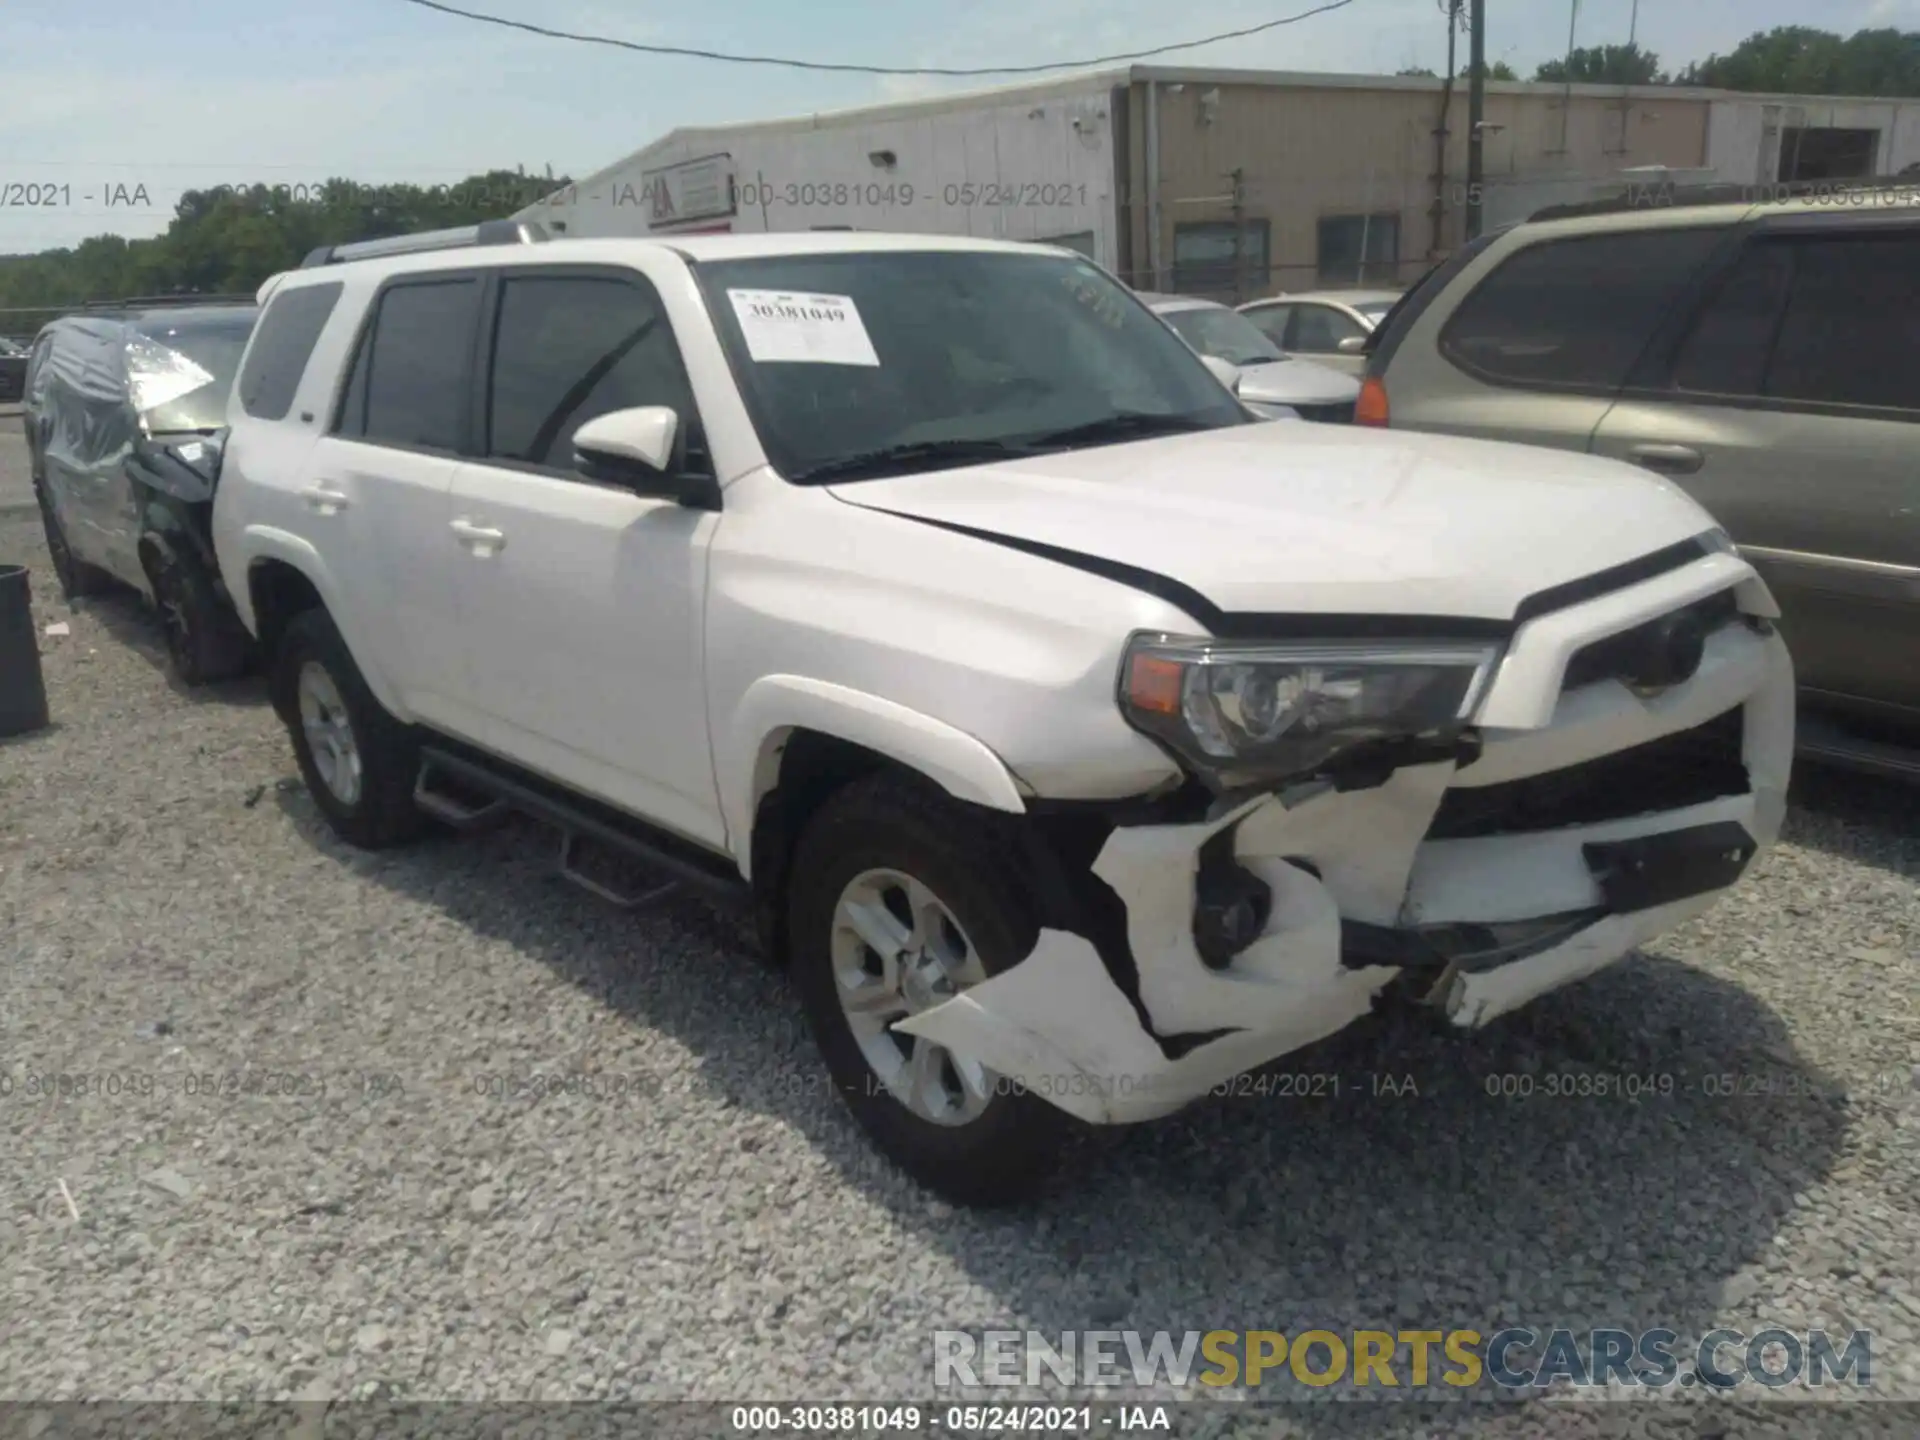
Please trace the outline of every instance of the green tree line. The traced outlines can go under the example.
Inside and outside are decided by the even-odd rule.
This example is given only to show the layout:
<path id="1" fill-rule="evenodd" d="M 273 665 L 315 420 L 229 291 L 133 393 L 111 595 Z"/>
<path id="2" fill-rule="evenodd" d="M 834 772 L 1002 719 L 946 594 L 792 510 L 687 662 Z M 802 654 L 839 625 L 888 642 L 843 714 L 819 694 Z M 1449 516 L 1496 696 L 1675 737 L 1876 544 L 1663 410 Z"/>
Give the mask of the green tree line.
<path id="1" fill-rule="evenodd" d="M 1715 54 L 1669 74 L 1658 55 L 1633 43 L 1575 48 L 1569 56 L 1540 63 L 1531 79 L 1543 83 L 1668 84 L 1746 92 L 1902 98 L 1920 97 L 1920 32 L 1904 32 L 1893 28 L 1863 29 L 1848 37 L 1804 26 L 1786 26 L 1753 34 L 1726 56 Z M 1518 74 L 1502 61 L 1488 67 L 1489 80 L 1518 80 Z M 1412 67 L 1396 72 L 1404 76 L 1435 76 L 1430 68 Z"/>
<path id="2" fill-rule="evenodd" d="M 446 186 L 372 185 L 337 177 L 320 185 L 228 187 L 183 193 L 165 233 L 145 240 L 101 235 L 71 247 L 0 258 L 0 333 L 30 333 L 44 317 L 87 301 L 138 295 L 253 292 L 271 274 L 294 267 L 315 247 L 465 225 L 508 216 L 569 182 L 566 177 L 537 179 L 512 171 L 495 169 Z"/>
<path id="3" fill-rule="evenodd" d="M 1663 69 L 1658 55 L 1632 44 L 1576 48 L 1568 58 L 1544 63 L 1535 70 L 1536 81 L 1617 84 L 1674 84 L 1745 92 L 1851 96 L 1920 97 L 1920 33 L 1888 28 L 1862 29 L 1847 37 L 1804 26 L 1785 26 L 1752 35 L 1726 56 L 1715 54 L 1671 74 Z"/>

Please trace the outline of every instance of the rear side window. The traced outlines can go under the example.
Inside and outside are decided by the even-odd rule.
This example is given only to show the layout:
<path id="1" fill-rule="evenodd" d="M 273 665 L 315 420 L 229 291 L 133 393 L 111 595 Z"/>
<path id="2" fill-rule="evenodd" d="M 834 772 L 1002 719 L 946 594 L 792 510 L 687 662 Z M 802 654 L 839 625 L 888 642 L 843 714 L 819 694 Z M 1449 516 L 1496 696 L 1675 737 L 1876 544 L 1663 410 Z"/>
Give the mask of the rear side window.
<path id="1" fill-rule="evenodd" d="M 239 375 L 237 387 L 244 413 L 257 419 L 282 420 L 289 413 L 296 390 L 322 330 L 344 290 L 340 282 L 285 289 L 271 299 L 261 319 Z"/>
<path id="2" fill-rule="evenodd" d="M 1673 388 L 1691 393 L 1920 411 L 1920 233 L 1765 237 L 1750 242 L 1695 321 L 1674 359 Z"/>
<path id="3" fill-rule="evenodd" d="M 1717 228 L 1696 228 L 1616 233 L 1545 242 L 1520 249 L 1468 294 L 1441 332 L 1440 351 L 1462 369 L 1495 383 L 1617 390 L 1675 300 L 1723 237 Z"/>
<path id="4" fill-rule="evenodd" d="M 1768 360 L 1787 300 L 1792 272 L 1792 253 L 1786 245 L 1762 242 L 1748 245 L 1697 318 L 1675 357 L 1672 380 L 1675 389 L 1694 393 L 1751 396 L 1762 395 Z"/>
<path id="5" fill-rule="evenodd" d="M 1289 349 L 1287 332 L 1294 312 L 1293 307 L 1281 305 L 1263 307 L 1243 311 L 1247 319 L 1265 334 L 1280 349 Z"/>
<path id="6" fill-rule="evenodd" d="M 1298 310 L 1289 347 L 1302 353 L 1321 354 L 1338 354 L 1341 341 L 1352 338 L 1363 338 L 1367 332 L 1356 322 L 1331 306 L 1305 305 Z"/>
<path id="7" fill-rule="evenodd" d="M 680 414 L 683 428 L 693 425 L 691 392 L 660 300 L 644 281 L 587 275 L 528 275 L 503 278 L 493 345 L 485 454 L 561 470 L 573 467 L 572 435 L 585 422 L 618 409 L 668 405 Z"/>
<path id="8" fill-rule="evenodd" d="M 479 297 L 479 280 L 469 277 L 398 283 L 382 293 L 371 325 L 361 340 L 342 407 L 338 433 L 370 442 L 419 449 L 457 451 L 462 438 Z"/>
<path id="9" fill-rule="evenodd" d="M 34 378 L 42 368 L 52 347 L 52 335 L 42 335 L 37 337 L 29 352 L 29 360 L 26 372 L 25 383 L 30 393 Z"/>
<path id="10" fill-rule="evenodd" d="M 1782 399 L 1920 411 L 1920 234 L 1909 232 L 1896 235 L 1861 235 L 1796 241 L 1792 291 L 1767 372 L 1765 395 Z"/>

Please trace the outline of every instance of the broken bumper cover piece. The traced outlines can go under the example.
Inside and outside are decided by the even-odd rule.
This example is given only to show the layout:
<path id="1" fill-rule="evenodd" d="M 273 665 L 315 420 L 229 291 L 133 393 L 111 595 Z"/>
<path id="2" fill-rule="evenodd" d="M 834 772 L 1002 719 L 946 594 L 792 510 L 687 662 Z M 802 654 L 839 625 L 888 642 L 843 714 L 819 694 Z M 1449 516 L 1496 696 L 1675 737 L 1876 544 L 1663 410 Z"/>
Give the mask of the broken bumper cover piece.
<path id="1" fill-rule="evenodd" d="M 1122 826 L 1112 832 L 1091 868 L 1126 906 L 1126 943 L 1048 928 L 1023 962 L 897 1027 L 965 1054 L 1081 1119 L 1104 1124 L 1148 1119 L 1175 1111 L 1237 1075 L 1336 1032 L 1367 1012 L 1389 983 L 1413 980 L 1456 1026 L 1476 1027 L 1612 963 L 1716 902 L 1779 832 L 1793 744 L 1793 675 L 1783 643 L 1762 627 L 1736 624 L 1715 635 L 1693 680 L 1655 697 L 1607 681 L 1552 698 L 1535 724 L 1485 728 L 1480 759 L 1407 765 L 1371 789 L 1257 797 L 1203 824 Z M 1435 818 L 1448 794 L 1543 778 L 1589 775 L 1605 794 L 1563 802 L 1561 819 L 1620 805 L 1617 752 L 1695 734 L 1732 737 L 1738 786 L 1679 788 L 1674 801 L 1610 819 L 1434 838 Z M 1272 894 L 1263 932 L 1224 965 L 1204 963 L 1194 944 L 1195 897 L 1202 847 L 1230 830 L 1233 858 Z"/>

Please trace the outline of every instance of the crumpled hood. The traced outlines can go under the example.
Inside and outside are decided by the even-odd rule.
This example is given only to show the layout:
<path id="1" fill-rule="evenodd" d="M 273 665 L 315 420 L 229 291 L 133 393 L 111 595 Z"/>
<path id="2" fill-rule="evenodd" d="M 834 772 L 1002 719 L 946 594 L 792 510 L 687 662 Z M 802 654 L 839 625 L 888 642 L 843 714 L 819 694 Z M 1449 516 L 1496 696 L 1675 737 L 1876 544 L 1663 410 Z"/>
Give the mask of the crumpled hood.
<path id="1" fill-rule="evenodd" d="M 1708 514 L 1671 483 L 1620 462 L 1533 446 L 1340 426 L 1251 424 L 1206 432 L 834 486 L 831 493 L 849 503 L 1117 562 L 1180 582 L 1225 612 L 1424 615 L 1509 620 L 1527 596 L 1661 550 L 1714 527 Z"/>

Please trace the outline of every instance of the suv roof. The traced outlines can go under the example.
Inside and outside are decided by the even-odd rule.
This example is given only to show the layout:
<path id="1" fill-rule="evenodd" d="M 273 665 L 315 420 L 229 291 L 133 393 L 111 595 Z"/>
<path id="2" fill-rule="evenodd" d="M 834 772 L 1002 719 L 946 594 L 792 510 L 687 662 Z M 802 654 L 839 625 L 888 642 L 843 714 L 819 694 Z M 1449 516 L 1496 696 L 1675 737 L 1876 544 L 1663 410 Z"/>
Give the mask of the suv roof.
<path id="1" fill-rule="evenodd" d="M 1292 292 L 1284 291 L 1252 301 L 1240 307 L 1244 309 L 1251 305 L 1309 302 L 1331 302 L 1348 305 L 1362 305 L 1394 302 L 1401 296 L 1403 290 L 1374 287 L 1355 287 L 1351 288 L 1323 288 Z"/>
<path id="2" fill-rule="evenodd" d="M 428 272 L 474 265 L 474 244 L 498 244 L 508 259 L 533 259 L 558 263 L 619 262 L 637 253 L 672 253 L 692 262 L 798 255 L 895 252 L 1046 253 L 1081 258 L 1078 252 L 1060 246 L 935 234 L 832 231 L 599 238 L 576 237 L 520 242 L 451 238 L 373 253 L 349 253 L 353 247 L 336 247 L 325 262 L 311 257 L 302 267 L 270 277 L 258 294 L 259 303 L 284 286 L 327 282 L 363 266 L 384 273 Z M 394 240 L 471 235 L 468 231 L 445 231 Z"/>
<path id="3" fill-rule="evenodd" d="M 1920 204 L 1920 194 L 1911 178 L 1879 177 L 1855 181 L 1789 182 L 1755 185 L 1729 183 L 1674 186 L 1656 178 L 1629 182 L 1621 195 L 1591 201 L 1556 204 L 1531 213 L 1527 223 L 1579 218 L 1670 213 L 1674 210 L 1724 209 L 1730 223 L 1749 210 L 1760 206 L 1788 212 L 1853 210 L 1854 206 L 1835 203 L 1845 196 L 1886 195 L 1888 199 L 1875 201 L 1875 208 L 1903 208 Z"/>
<path id="4" fill-rule="evenodd" d="M 121 299 L 86 302 L 79 313 L 91 315 L 142 312 L 164 309 L 194 309 L 252 305 L 255 301 L 249 293 L 214 293 L 210 294 L 179 294 L 126 297 Z"/>
<path id="5" fill-rule="evenodd" d="M 1151 292 L 1136 292 L 1136 297 L 1151 309 L 1160 312 L 1210 308 L 1225 309 L 1232 308 L 1219 302 L 1204 298 Z"/>

